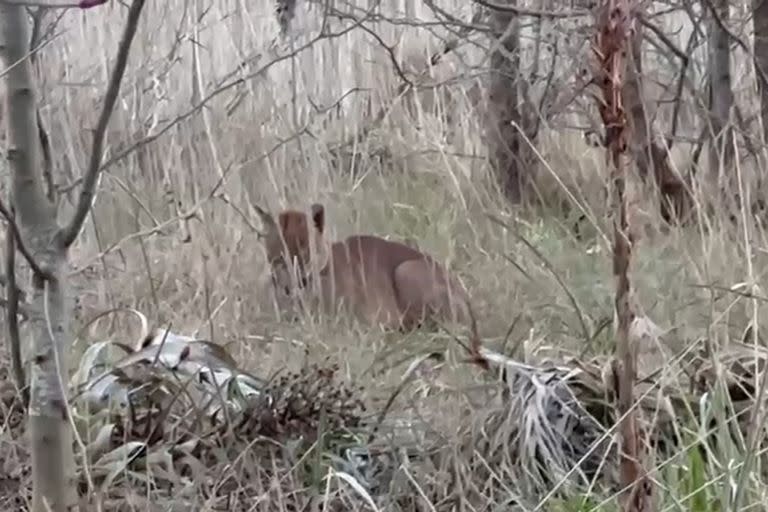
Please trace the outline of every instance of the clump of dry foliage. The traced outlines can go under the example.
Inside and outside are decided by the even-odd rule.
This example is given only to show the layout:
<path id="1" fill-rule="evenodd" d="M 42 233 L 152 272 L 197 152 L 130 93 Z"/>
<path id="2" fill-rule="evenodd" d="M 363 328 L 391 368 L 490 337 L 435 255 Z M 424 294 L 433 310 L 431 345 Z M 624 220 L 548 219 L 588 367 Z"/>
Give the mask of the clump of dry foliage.
<path id="1" fill-rule="evenodd" d="M 411 478 L 417 478 L 421 489 L 434 504 L 485 503 L 494 487 L 494 502 L 527 508 L 546 496 L 571 496 L 591 490 L 619 491 L 614 433 L 616 422 L 609 357 L 592 360 L 538 358 L 538 365 L 524 364 L 484 348 L 481 355 L 505 376 L 479 395 L 483 405 L 452 426 L 453 437 L 432 430 L 427 419 L 402 421 L 398 413 L 366 409 L 366 386 L 352 388 L 338 380 L 338 363 L 311 363 L 303 369 L 264 380 L 241 370 L 221 346 L 160 330 L 136 349 L 114 342 L 91 343 L 71 383 L 74 396 L 72 411 L 81 444 L 81 486 L 95 490 L 90 500 L 112 508 L 147 506 L 146 496 L 192 506 L 224 507 L 228 510 L 248 510 L 256 500 L 264 510 L 300 509 L 320 496 L 334 474 L 353 484 L 353 492 L 334 492 L 330 507 L 361 507 L 366 503 L 412 508 Z M 652 433 L 645 441 L 660 456 L 684 449 L 686 436 L 678 427 L 705 414 L 706 396 L 714 392 L 717 383 L 710 362 L 696 356 L 677 363 L 691 369 L 690 393 L 681 393 L 685 383 L 660 375 L 639 388 L 641 408 L 637 411 L 642 431 Z M 752 357 L 746 349 L 725 354 L 719 363 L 733 380 L 729 399 L 741 410 L 752 403 L 754 390 L 745 389 Z M 5 386 L 2 426 L 21 439 L 21 411 L 10 386 Z M 29 487 L 28 474 L 4 468 L 4 504 L 15 502 Z M 24 461 L 24 448 L 2 447 L 9 460 Z M 742 418 L 740 432 L 748 428 Z"/>

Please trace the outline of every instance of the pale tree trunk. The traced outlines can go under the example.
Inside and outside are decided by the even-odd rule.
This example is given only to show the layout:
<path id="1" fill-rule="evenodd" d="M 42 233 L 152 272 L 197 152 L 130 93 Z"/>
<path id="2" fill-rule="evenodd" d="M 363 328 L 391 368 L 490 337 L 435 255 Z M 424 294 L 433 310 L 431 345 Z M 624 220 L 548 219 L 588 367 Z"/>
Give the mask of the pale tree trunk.
<path id="1" fill-rule="evenodd" d="M 629 40 L 630 50 L 626 73 L 626 80 L 623 85 L 622 92 L 626 108 L 629 114 L 628 119 L 631 136 L 630 147 L 639 175 L 645 182 L 651 175 L 659 191 L 661 203 L 661 216 L 667 222 L 679 220 L 686 212 L 689 196 L 683 181 L 670 167 L 669 154 L 664 145 L 657 137 L 649 120 L 653 117 L 647 112 L 643 82 L 642 48 L 643 32 L 639 24 Z"/>
<path id="2" fill-rule="evenodd" d="M 513 203 L 519 203 L 523 198 L 523 186 L 527 181 L 527 168 L 531 163 L 530 148 L 519 130 L 525 131 L 527 123 L 522 108 L 520 82 L 520 57 L 519 53 L 520 33 L 518 16 L 510 10 L 499 10 L 491 12 L 491 23 L 494 34 L 498 41 L 491 56 L 491 77 L 487 131 L 490 144 L 491 164 L 498 178 L 505 196 Z M 505 0 L 496 3 L 513 7 L 517 6 L 517 0 Z"/>
<path id="3" fill-rule="evenodd" d="M 730 51 L 730 37 L 721 25 L 729 23 L 728 0 L 711 0 L 709 16 L 709 29 L 708 40 L 709 60 L 708 65 L 710 79 L 709 83 L 710 123 L 712 134 L 709 163 L 710 167 L 708 178 L 719 186 L 723 185 L 722 181 L 727 176 L 721 176 L 720 172 L 728 169 L 733 159 L 733 151 L 730 121 L 731 111 L 734 103 L 730 67 L 731 60 Z"/>
<path id="4" fill-rule="evenodd" d="M 75 241 L 91 208 L 100 169 L 106 129 L 117 99 L 128 56 L 144 0 L 134 0 L 131 5 L 100 115 L 93 137 L 93 146 L 74 215 L 67 225 L 60 227 L 56 219 L 57 207 L 46 195 L 40 151 L 36 110 L 36 98 L 29 56 L 29 26 L 26 8 L 21 4 L 0 2 L 0 56 L 4 62 L 7 97 L 8 158 L 11 169 L 12 215 L 5 206 L 1 210 L 9 222 L 18 248 L 32 269 L 32 287 L 29 317 L 31 342 L 30 367 L 30 393 L 28 415 L 28 433 L 31 446 L 33 489 L 32 512 L 70 512 L 78 509 L 77 481 L 66 389 L 68 378 L 67 359 L 71 342 L 69 320 L 73 309 L 66 288 L 69 248 Z"/>
<path id="5" fill-rule="evenodd" d="M 12 173 L 11 180 L 12 206 L 23 243 L 39 270 L 33 271 L 30 314 L 31 356 L 30 372 L 29 437 L 31 444 L 32 474 L 34 484 L 33 511 L 67 511 L 77 507 L 74 457 L 64 384 L 68 379 L 67 355 L 70 342 L 69 317 L 70 310 L 65 289 L 67 248 L 57 243 L 56 209 L 44 192 L 36 115 L 36 98 L 28 53 L 30 36 L 27 14 L 23 6 L 0 4 L 0 50 L 6 66 L 7 99 L 8 155 Z"/>
<path id="6" fill-rule="evenodd" d="M 768 0 L 753 0 L 754 44 L 754 61 L 756 68 L 761 69 L 764 75 L 768 76 Z M 758 77 L 758 84 L 760 95 L 762 130 L 763 141 L 768 141 L 768 86 Z"/>

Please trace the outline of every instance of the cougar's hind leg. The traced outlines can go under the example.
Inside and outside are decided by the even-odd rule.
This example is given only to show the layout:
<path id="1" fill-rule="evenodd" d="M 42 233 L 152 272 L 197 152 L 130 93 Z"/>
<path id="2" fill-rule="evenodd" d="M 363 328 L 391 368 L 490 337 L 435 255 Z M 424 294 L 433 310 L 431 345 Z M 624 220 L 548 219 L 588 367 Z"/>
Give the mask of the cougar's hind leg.
<path id="1" fill-rule="evenodd" d="M 397 298 L 395 288 L 391 278 L 383 278 L 383 274 L 382 276 L 366 282 L 364 287 L 362 287 L 358 290 L 360 299 L 359 304 L 362 315 L 371 325 L 377 325 L 385 329 L 396 329 L 401 326 L 401 312 Z"/>
<path id="2" fill-rule="evenodd" d="M 399 265 L 394 272 L 394 283 L 400 308 L 404 313 L 404 325 L 413 328 L 421 326 L 435 328 L 434 320 L 450 318 L 450 306 L 440 270 L 433 263 L 426 260 L 409 260 Z"/>
<path id="3" fill-rule="evenodd" d="M 453 322 L 463 324 L 469 322 L 469 309 L 466 291 L 457 280 L 446 274 L 445 270 L 432 261 L 426 260 L 410 260 L 399 265 L 395 270 L 395 287 L 397 291 L 401 307 L 409 317 L 415 317 L 419 323 L 428 322 L 435 320 Z"/>

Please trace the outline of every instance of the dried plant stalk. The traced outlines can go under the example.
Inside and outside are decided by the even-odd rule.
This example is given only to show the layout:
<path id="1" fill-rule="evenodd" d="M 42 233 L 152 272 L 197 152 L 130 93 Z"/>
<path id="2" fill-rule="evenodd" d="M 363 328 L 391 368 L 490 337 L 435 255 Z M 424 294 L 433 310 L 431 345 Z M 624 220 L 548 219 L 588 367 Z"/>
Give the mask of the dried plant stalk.
<path id="1" fill-rule="evenodd" d="M 617 320 L 616 347 L 618 358 L 616 377 L 618 388 L 618 404 L 620 440 L 620 482 L 624 491 L 621 501 L 622 510 L 633 512 L 651 510 L 651 486 L 641 460 L 641 442 L 637 423 L 636 412 L 632 410 L 636 360 L 629 334 L 634 314 L 631 307 L 629 270 L 632 250 L 625 194 L 624 158 L 630 137 L 630 129 L 622 95 L 625 78 L 630 39 L 635 29 L 632 0 L 605 0 L 598 12 L 596 23 L 597 34 L 593 50 L 597 58 L 595 80 L 601 91 L 602 96 L 599 107 L 606 133 L 607 160 L 611 171 L 614 206 L 614 223 L 613 269 L 616 281 L 615 304 Z"/>

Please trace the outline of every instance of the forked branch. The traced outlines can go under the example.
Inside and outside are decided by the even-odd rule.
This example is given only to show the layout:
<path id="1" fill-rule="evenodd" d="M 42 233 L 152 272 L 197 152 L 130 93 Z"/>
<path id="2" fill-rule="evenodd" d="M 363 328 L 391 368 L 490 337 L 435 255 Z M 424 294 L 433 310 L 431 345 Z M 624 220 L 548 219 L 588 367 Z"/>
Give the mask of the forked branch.
<path id="1" fill-rule="evenodd" d="M 116 61 L 110 77 L 103 105 L 93 137 L 93 142 L 88 167 L 84 177 L 75 212 L 69 224 L 61 229 L 58 235 L 58 242 L 65 247 L 69 247 L 76 239 L 84 223 L 92 205 L 98 180 L 106 130 L 117 100 L 130 51 L 130 47 L 136 32 L 141 11 L 146 0 L 133 0 L 129 9 L 128 16 L 119 45 Z"/>

